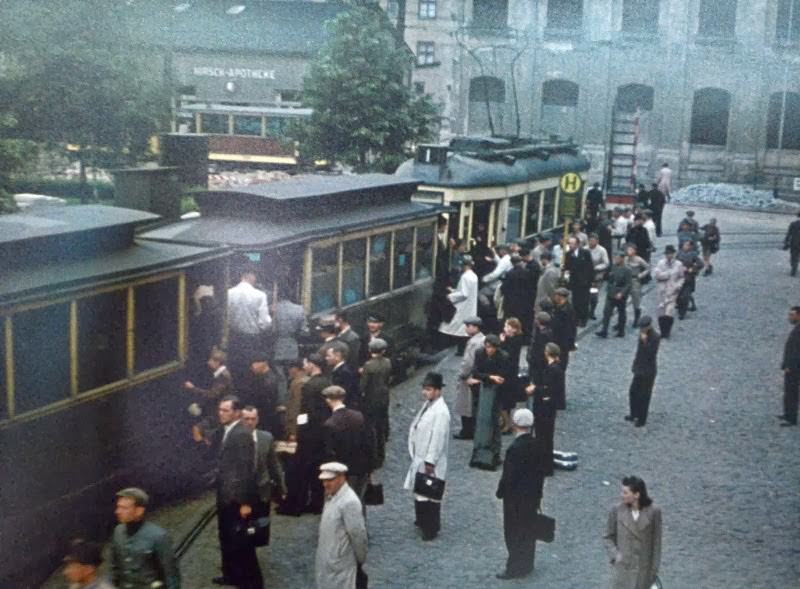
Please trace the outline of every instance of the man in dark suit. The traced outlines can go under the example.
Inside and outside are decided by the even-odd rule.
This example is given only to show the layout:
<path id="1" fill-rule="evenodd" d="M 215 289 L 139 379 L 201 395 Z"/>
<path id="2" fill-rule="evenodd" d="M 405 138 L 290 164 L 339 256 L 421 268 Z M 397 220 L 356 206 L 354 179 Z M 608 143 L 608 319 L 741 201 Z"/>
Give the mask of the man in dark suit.
<path id="1" fill-rule="evenodd" d="M 331 384 L 339 386 L 345 389 L 347 395 L 345 401 L 346 405 L 352 408 L 360 408 L 361 404 L 358 377 L 356 371 L 351 368 L 347 361 L 349 350 L 348 345 L 340 341 L 332 343 L 330 347 L 326 350 L 325 360 L 330 370 L 330 376 Z"/>
<path id="2" fill-rule="evenodd" d="M 582 247 L 577 236 L 570 236 L 568 242 L 568 249 L 564 262 L 564 270 L 569 272 L 568 286 L 572 294 L 572 304 L 575 311 L 576 319 L 579 326 L 585 326 L 589 318 L 590 296 L 590 291 L 594 276 L 594 267 L 590 252 Z"/>
<path id="3" fill-rule="evenodd" d="M 528 270 L 522 256 L 514 254 L 510 257 L 513 267 L 506 275 L 500 288 L 503 296 L 503 306 L 505 318 L 516 317 L 521 323 L 524 335 L 529 338 L 533 323 L 533 311 L 536 292 L 536 285 L 538 281 L 538 272 L 534 280 L 534 273 Z"/>
<path id="4" fill-rule="evenodd" d="M 244 397 L 244 402 L 257 408 L 259 413 L 261 423 L 278 438 L 282 438 L 284 434 L 283 417 L 285 413 L 285 406 L 288 395 L 288 387 L 283 373 L 279 370 L 275 370 L 272 363 L 264 352 L 256 353 L 255 358 L 251 364 L 251 376 L 250 385 Z"/>
<path id="5" fill-rule="evenodd" d="M 656 235 L 661 238 L 662 234 L 662 216 L 666 201 L 664 193 L 660 191 L 657 184 L 653 183 L 651 186 L 650 195 L 650 209 L 653 213 L 653 220 L 656 227 Z"/>
<path id="6" fill-rule="evenodd" d="M 272 434 L 268 431 L 258 429 L 259 421 L 258 409 L 252 406 L 246 406 L 242 411 L 242 421 L 253 437 L 255 448 L 255 484 L 260 504 L 260 511 L 268 516 L 274 489 L 276 495 L 285 498 L 286 494 L 286 489 L 283 470 L 277 457 L 273 443 L 274 439 Z"/>
<path id="7" fill-rule="evenodd" d="M 641 317 L 639 322 L 640 332 L 636 353 L 632 367 L 633 377 L 629 391 L 629 398 L 630 414 L 624 418 L 629 421 L 633 421 L 636 427 L 641 427 L 645 425 L 647 418 L 651 396 L 657 372 L 657 355 L 660 343 L 660 336 L 652 326 L 652 319 L 646 315 Z"/>
<path id="8" fill-rule="evenodd" d="M 800 306 L 794 306 L 789 311 L 789 322 L 794 326 L 785 344 L 784 353 L 781 367 L 784 372 L 784 411 L 781 417 L 784 421 L 781 426 L 796 426 L 798 419 L 798 401 L 800 397 Z"/>
<path id="9" fill-rule="evenodd" d="M 553 341 L 558 344 L 561 350 L 561 357 L 560 361 L 562 369 L 566 372 L 568 367 L 570 352 L 575 349 L 575 345 L 577 330 L 576 313 L 569 301 L 569 290 L 565 288 L 561 287 L 556 289 L 553 295 L 553 307 L 550 312 L 551 318 L 551 322 L 550 326 L 553 333 Z"/>
<path id="10" fill-rule="evenodd" d="M 533 571 L 534 565 L 536 541 L 535 532 L 535 517 L 540 505 L 544 486 L 543 458 L 536 441 L 531 434 L 533 415 L 529 409 L 519 409 L 512 415 L 512 427 L 515 438 L 506 452 L 502 475 L 495 496 L 503 501 L 504 533 L 508 554 L 505 570 L 495 576 L 500 579 L 512 579 L 525 577 Z"/>
<path id="11" fill-rule="evenodd" d="M 342 310 L 337 310 L 334 315 L 335 324 L 338 330 L 337 340 L 345 343 L 348 347 L 347 355 L 345 360 L 349 368 L 354 372 L 358 371 L 359 363 L 361 342 L 361 338 L 352 328 L 350 324 L 348 314 Z"/>
<path id="12" fill-rule="evenodd" d="M 347 479 L 348 483 L 362 502 L 365 489 L 374 458 L 374 438 L 370 435 L 363 416 L 361 412 L 346 407 L 345 402 L 346 391 L 340 386 L 332 385 L 324 389 L 322 393 L 331 412 L 331 416 L 324 422 L 324 434 L 326 457 L 328 461 L 340 462 L 348 466 Z"/>
<path id="13" fill-rule="evenodd" d="M 650 240 L 649 233 L 644 225 L 645 218 L 641 213 L 634 216 L 634 222 L 628 230 L 626 237 L 626 242 L 636 245 L 637 250 L 637 254 L 649 263 L 653 245 Z"/>
<path id="14" fill-rule="evenodd" d="M 213 447 L 218 458 L 217 491 L 217 512 L 223 576 L 213 579 L 213 584 L 234 585 L 244 589 L 263 589 L 263 580 L 254 546 L 242 538 L 238 528 L 254 513 L 253 508 L 258 502 L 254 472 L 255 447 L 252 435 L 241 421 L 241 401 L 236 396 L 226 396 L 218 404 L 220 427 Z"/>

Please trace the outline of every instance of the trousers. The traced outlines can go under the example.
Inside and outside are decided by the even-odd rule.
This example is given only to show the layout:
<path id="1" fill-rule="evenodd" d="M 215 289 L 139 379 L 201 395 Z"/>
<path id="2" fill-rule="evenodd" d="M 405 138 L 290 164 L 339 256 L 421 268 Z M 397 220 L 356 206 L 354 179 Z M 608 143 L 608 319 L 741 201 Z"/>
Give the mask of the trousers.
<path id="1" fill-rule="evenodd" d="M 792 372 L 784 374 L 784 415 L 789 423 L 797 424 L 798 419 L 798 403 L 800 399 L 800 373 Z"/>
<path id="2" fill-rule="evenodd" d="M 524 576 L 533 571 L 535 558 L 536 540 L 534 533 L 535 518 L 540 500 L 532 501 L 526 498 L 521 501 L 517 498 L 505 498 L 503 502 L 504 537 L 508 553 L 506 565 L 506 573 L 513 576 Z"/>
<path id="3" fill-rule="evenodd" d="M 618 311 L 619 327 L 619 333 L 624 333 L 624 329 L 626 320 L 626 299 L 607 298 L 604 308 L 603 317 L 603 331 L 607 332 L 611 318 L 615 309 Z"/>
<path id="4" fill-rule="evenodd" d="M 241 589 L 263 589 L 263 577 L 258 561 L 255 547 L 248 543 L 244 543 L 236 533 L 236 527 L 240 519 L 239 504 L 218 504 L 218 531 L 221 553 L 223 577 Z"/>
<path id="5" fill-rule="evenodd" d="M 416 518 L 415 523 L 421 528 L 424 539 L 431 539 L 435 537 L 440 530 L 441 524 L 441 503 L 436 501 L 425 501 L 415 500 L 415 514 Z"/>
<path id="6" fill-rule="evenodd" d="M 554 472 L 553 458 L 555 425 L 556 416 L 554 411 L 552 415 L 546 414 L 539 414 L 535 415 L 534 424 L 534 429 L 535 437 L 540 446 L 545 465 L 543 470 L 546 476 L 552 476 Z"/>
<path id="7" fill-rule="evenodd" d="M 572 301 L 575 312 L 577 322 L 581 325 L 585 324 L 589 317 L 590 295 L 590 285 L 584 286 L 577 286 L 572 289 Z"/>
<path id="8" fill-rule="evenodd" d="M 630 415 L 641 424 L 645 424 L 647 419 L 651 397 L 655 379 L 655 375 L 641 376 L 634 375 L 629 390 L 629 395 Z"/>

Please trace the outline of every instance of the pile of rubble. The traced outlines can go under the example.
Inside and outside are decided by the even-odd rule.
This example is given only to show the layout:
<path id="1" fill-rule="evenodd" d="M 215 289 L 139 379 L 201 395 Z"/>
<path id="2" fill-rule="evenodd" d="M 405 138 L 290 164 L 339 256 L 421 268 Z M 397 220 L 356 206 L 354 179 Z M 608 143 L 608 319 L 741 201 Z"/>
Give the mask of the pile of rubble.
<path id="1" fill-rule="evenodd" d="M 279 171 L 252 170 L 254 171 L 227 171 L 211 172 L 209 175 L 209 188 L 231 188 L 272 182 L 276 181 L 285 180 L 291 177 L 287 172 Z"/>
<path id="2" fill-rule="evenodd" d="M 683 188 L 671 194 L 671 202 L 675 204 L 681 204 L 763 211 L 784 213 L 785 212 L 792 213 L 797 211 L 800 206 L 796 203 L 774 198 L 772 191 L 757 190 L 750 187 L 736 184 L 708 183 L 706 184 L 695 184 Z"/>

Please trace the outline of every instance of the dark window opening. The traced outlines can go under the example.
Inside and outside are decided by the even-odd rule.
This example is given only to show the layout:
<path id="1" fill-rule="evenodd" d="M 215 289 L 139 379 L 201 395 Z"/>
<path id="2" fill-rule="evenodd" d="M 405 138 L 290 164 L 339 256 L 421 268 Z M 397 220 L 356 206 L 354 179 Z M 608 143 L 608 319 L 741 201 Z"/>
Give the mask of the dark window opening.
<path id="1" fill-rule="evenodd" d="M 435 229 L 437 227 L 435 225 L 421 226 L 417 227 L 416 256 L 416 261 L 415 278 L 417 281 L 429 278 L 432 274 L 433 253 Z"/>
<path id="2" fill-rule="evenodd" d="M 654 93 L 654 89 L 649 86 L 638 84 L 629 84 L 631 85 L 622 86 L 618 88 L 615 106 L 617 110 L 622 112 L 633 113 L 638 110 L 645 111 L 652 111 L 653 107 Z"/>
<path id="3" fill-rule="evenodd" d="M 726 146 L 727 141 L 727 134 L 730 104 L 730 94 L 722 89 L 706 88 L 695 92 L 694 96 L 691 123 L 690 142 L 694 144 Z"/>
<path id="4" fill-rule="evenodd" d="M 701 0 L 699 12 L 698 29 L 698 35 L 702 37 L 731 37 L 735 34 L 736 16 L 736 11 L 737 5 L 736 0 Z"/>
<path id="5" fill-rule="evenodd" d="M 582 0 L 548 0 L 547 9 L 547 18 L 546 25 L 548 29 L 559 30 L 577 30 L 582 28 L 583 3 Z"/>
<path id="6" fill-rule="evenodd" d="M 252 116 L 236 115 L 234 118 L 234 134 L 238 135 L 261 136 L 261 117 L 257 116 Z"/>
<path id="7" fill-rule="evenodd" d="M 339 264 L 338 251 L 338 244 L 328 247 L 312 249 L 312 269 L 311 310 L 313 314 L 338 307 L 338 268 Z"/>
<path id="8" fill-rule="evenodd" d="M 397 19 L 399 15 L 399 4 L 397 0 L 388 0 L 386 7 L 386 12 L 389 18 L 393 19 Z"/>
<path id="9" fill-rule="evenodd" d="M 15 405 L 16 414 L 21 414 L 70 398 L 69 303 L 63 303 L 13 314 Z"/>
<path id="10" fill-rule="evenodd" d="M 396 230 L 395 234 L 394 257 L 394 288 L 397 289 L 411 284 L 412 280 L 412 259 L 414 243 L 413 238 L 413 228 Z"/>
<path id="11" fill-rule="evenodd" d="M 527 210 L 525 228 L 526 235 L 532 235 L 538 232 L 539 218 L 540 192 L 532 192 L 528 194 Z"/>
<path id="12" fill-rule="evenodd" d="M 267 136 L 275 138 L 282 138 L 286 136 L 290 123 L 289 119 L 285 117 L 268 117 L 266 126 L 267 130 Z"/>
<path id="13" fill-rule="evenodd" d="M 278 91 L 280 102 L 287 102 L 302 103 L 302 91 L 295 89 L 284 89 Z"/>
<path id="14" fill-rule="evenodd" d="M 469 96 L 469 101 L 480 102 L 505 102 L 505 87 L 503 81 L 494 77 L 483 76 L 474 78 L 470 81 Z"/>
<path id="15" fill-rule="evenodd" d="M 506 27 L 508 22 L 508 4 L 507 0 L 473 0 L 473 25 L 478 28 L 494 29 Z"/>
<path id="16" fill-rule="evenodd" d="M 800 42 L 800 0 L 779 0 L 778 5 L 776 25 L 776 38 L 779 43 L 784 44 L 794 44 Z"/>
<path id="17" fill-rule="evenodd" d="M 793 92 L 787 92 L 784 97 L 784 93 L 773 93 L 770 98 L 767 119 L 767 147 L 771 149 L 787 149 L 796 150 L 800 149 L 800 94 Z"/>
<path id="18" fill-rule="evenodd" d="M 543 83 L 542 104 L 549 106 L 560 106 L 573 107 L 577 106 L 579 94 L 579 87 L 576 83 L 564 80 L 550 80 Z"/>
<path id="19" fill-rule="evenodd" d="M 369 292 L 370 296 L 376 296 L 390 291 L 390 258 L 391 232 L 375 235 L 370 238 L 370 249 L 369 262 L 370 266 L 369 287 Z"/>
<path id="20" fill-rule="evenodd" d="M 424 82 L 414 82 L 414 88 L 415 94 L 419 95 L 423 95 L 425 92 L 425 86 Z"/>
<path id="21" fill-rule="evenodd" d="M 656 31 L 658 27 L 659 7 L 659 0 L 624 0 L 623 6 L 622 23 L 622 29 L 624 32 L 637 33 L 651 33 Z"/>
<path id="22" fill-rule="evenodd" d="M 78 300 L 78 391 L 85 392 L 126 378 L 127 368 L 126 328 L 127 324 L 127 290 L 119 290 Z"/>
<path id="23" fill-rule="evenodd" d="M 341 297 L 343 306 L 351 305 L 365 299 L 366 253 L 366 239 L 356 239 L 343 242 L 342 259 L 342 292 Z"/>
<path id="24" fill-rule="evenodd" d="M 178 360 L 178 338 L 177 334 L 178 318 L 178 278 L 166 280 L 142 285 L 134 288 L 135 312 L 135 371 L 140 372 L 159 367 Z"/>

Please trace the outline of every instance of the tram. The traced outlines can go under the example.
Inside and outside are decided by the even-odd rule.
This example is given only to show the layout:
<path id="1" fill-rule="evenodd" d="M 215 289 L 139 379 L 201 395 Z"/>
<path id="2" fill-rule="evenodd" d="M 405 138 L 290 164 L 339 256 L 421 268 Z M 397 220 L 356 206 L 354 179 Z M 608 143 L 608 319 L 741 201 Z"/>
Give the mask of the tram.
<path id="1" fill-rule="evenodd" d="M 554 136 L 545 138 L 455 137 L 446 145 L 419 145 L 414 159 L 404 162 L 395 173 L 400 176 L 417 180 L 420 184 L 413 198 L 418 202 L 441 204 L 450 208 L 449 237 L 473 242 L 479 236 L 488 244 L 504 243 L 559 229 L 569 219 L 582 216 L 585 178 L 591 163 L 577 145 Z"/>

